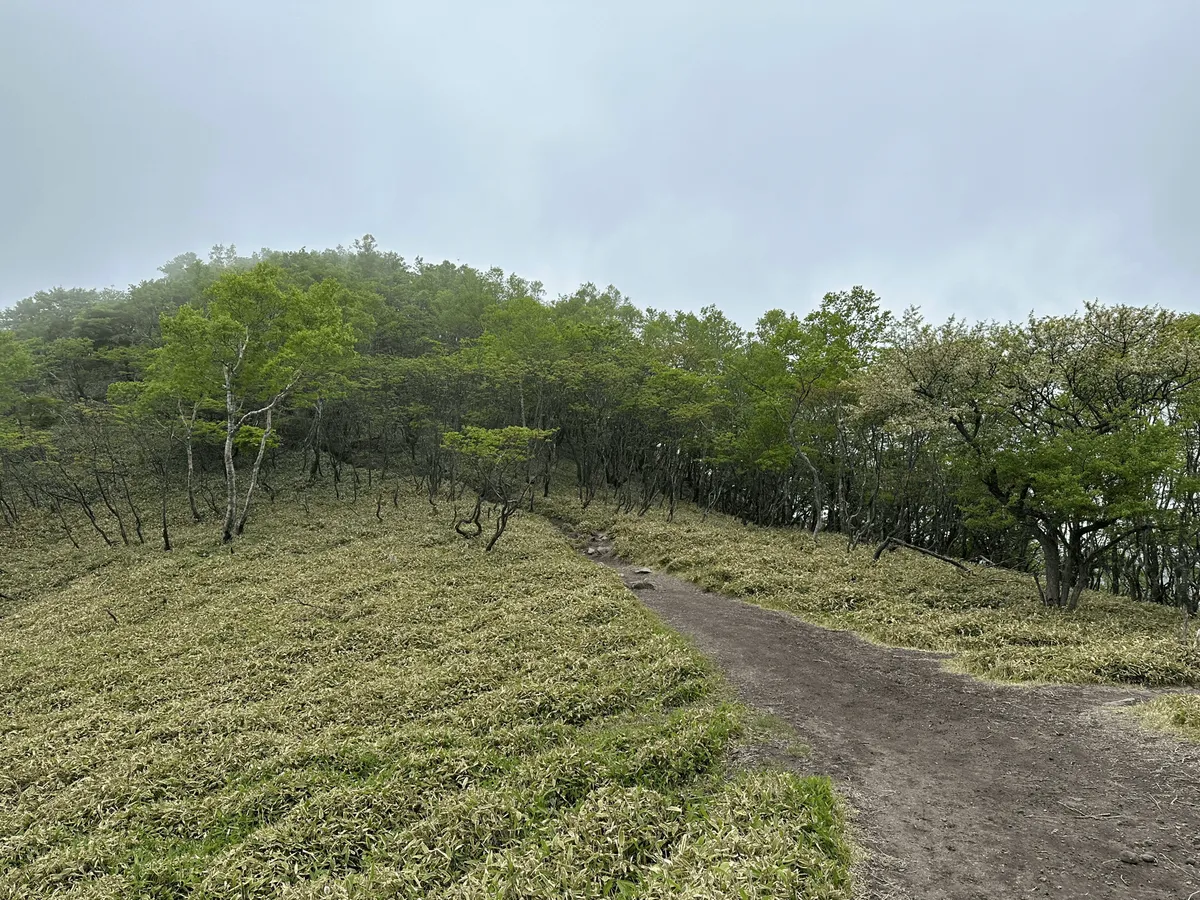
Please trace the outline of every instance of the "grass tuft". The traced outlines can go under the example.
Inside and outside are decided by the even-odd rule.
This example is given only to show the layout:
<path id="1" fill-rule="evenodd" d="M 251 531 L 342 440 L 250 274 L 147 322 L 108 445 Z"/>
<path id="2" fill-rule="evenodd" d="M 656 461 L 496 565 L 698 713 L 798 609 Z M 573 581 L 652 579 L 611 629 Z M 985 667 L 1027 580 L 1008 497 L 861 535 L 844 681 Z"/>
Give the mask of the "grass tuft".
<path id="1" fill-rule="evenodd" d="M 1146 703 L 1130 707 L 1129 711 L 1145 725 L 1155 730 L 1163 731 L 1194 742 L 1200 742 L 1200 694 L 1168 694 L 1157 697 Z"/>

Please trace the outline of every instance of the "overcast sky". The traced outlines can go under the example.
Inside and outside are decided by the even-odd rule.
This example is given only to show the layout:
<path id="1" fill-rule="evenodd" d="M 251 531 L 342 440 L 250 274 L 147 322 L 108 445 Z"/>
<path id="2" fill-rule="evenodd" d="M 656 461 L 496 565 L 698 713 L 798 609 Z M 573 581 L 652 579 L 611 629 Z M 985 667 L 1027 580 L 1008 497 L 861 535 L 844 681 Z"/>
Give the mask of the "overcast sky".
<path id="1" fill-rule="evenodd" d="M 553 296 L 586 281 L 615 284 L 642 306 L 695 309 L 714 302 L 746 325 L 771 306 L 805 312 L 824 291 L 864 283 L 895 309 L 918 303 L 933 317 L 1007 318 L 1071 310 L 1087 298 L 1200 310 L 1200 1 L 1064 0 L 825 2 L 399 2 L 271 0 L 0 0 L 0 306 L 50 286 L 126 286 L 181 252 L 232 242 L 242 251 L 345 245 L 366 231 L 403 256 L 501 267 L 544 282 Z"/>

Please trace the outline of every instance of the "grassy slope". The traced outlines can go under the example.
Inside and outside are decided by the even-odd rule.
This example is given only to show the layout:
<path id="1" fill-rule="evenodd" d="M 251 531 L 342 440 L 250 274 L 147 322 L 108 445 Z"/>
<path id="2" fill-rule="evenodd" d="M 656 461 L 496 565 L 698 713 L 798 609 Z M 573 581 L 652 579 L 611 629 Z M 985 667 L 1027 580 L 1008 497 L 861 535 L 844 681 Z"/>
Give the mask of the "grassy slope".
<path id="1" fill-rule="evenodd" d="M 904 550 L 886 554 L 877 563 L 872 560 L 873 547 L 847 551 L 844 537 L 824 534 L 815 548 L 810 534 L 796 530 L 747 527 L 727 517 L 680 508 L 671 524 L 658 509 L 643 516 L 618 515 L 598 503 L 584 512 L 561 501 L 555 511 L 586 529 L 610 531 L 622 556 L 689 578 L 707 589 L 723 591 L 763 606 L 787 611 L 824 626 L 855 631 L 882 644 L 956 653 L 954 665 L 970 673 L 999 680 L 1174 685 L 1200 684 L 1200 649 L 1184 647 L 1179 640 L 1178 616 L 1170 609 L 1102 594 L 1086 594 L 1080 610 L 1072 613 L 1044 608 L 1030 579 L 1008 571 L 978 568 L 968 577 L 947 564 Z"/>
<path id="2" fill-rule="evenodd" d="M 726 773 L 722 754 L 743 726 L 743 712 L 723 700 L 719 679 L 697 652 L 659 625 L 610 575 L 572 553 L 547 522 L 519 520 L 493 555 L 461 540 L 425 505 L 386 510 L 382 524 L 365 505 L 315 508 L 312 524 L 264 509 L 234 557 L 215 551 L 212 528 L 181 531 L 173 554 L 152 549 L 75 551 L 66 545 L 6 552 L 1 590 L 34 599 L 0 607 L 0 897 L 421 897 L 702 896 L 848 897 L 848 853 L 839 806 L 827 781 L 767 771 Z"/>

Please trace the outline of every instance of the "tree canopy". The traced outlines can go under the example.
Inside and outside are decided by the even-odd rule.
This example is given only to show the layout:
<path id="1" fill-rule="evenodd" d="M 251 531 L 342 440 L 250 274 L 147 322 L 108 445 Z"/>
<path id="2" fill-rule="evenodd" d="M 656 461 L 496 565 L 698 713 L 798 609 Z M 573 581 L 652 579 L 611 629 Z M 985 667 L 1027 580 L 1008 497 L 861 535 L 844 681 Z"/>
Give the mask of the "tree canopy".
<path id="1" fill-rule="evenodd" d="M 1089 304 L 1075 314 L 1008 323 L 926 322 L 916 309 L 894 318 L 871 290 L 858 286 L 767 312 L 745 330 L 716 308 L 674 312 L 639 308 L 614 287 L 590 285 L 551 299 L 540 284 L 500 270 L 404 259 L 365 235 L 348 248 L 240 254 L 231 246 L 177 256 L 154 278 L 120 291 L 53 288 L 19 302 L 0 316 L 0 509 L 11 528 L 32 512 L 52 520 L 74 539 L 139 540 L 143 481 L 160 487 L 165 544 L 170 490 L 186 485 L 191 520 L 218 520 L 226 542 L 245 529 L 259 485 L 275 498 L 281 480 L 298 490 L 323 477 L 354 498 L 380 480 L 408 478 L 435 501 L 446 491 L 510 511 L 568 483 L 584 503 L 604 494 L 629 511 L 692 502 L 754 523 L 805 528 L 818 540 L 899 541 L 951 557 L 986 560 L 1036 574 L 1048 604 L 1074 607 L 1086 586 L 1124 592 L 1144 600 L 1195 606 L 1193 571 L 1200 562 L 1196 493 L 1200 478 L 1197 318 L 1163 309 Z"/>

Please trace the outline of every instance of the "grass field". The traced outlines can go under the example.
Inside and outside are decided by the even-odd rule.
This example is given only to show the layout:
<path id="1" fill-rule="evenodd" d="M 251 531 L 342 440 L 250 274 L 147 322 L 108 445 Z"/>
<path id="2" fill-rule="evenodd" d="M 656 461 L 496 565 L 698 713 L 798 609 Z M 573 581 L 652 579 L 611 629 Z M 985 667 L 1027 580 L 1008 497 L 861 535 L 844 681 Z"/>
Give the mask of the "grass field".
<path id="1" fill-rule="evenodd" d="M 178 531 L 175 550 L 73 550 L 69 545 L 6 547 L 0 589 L 17 600 L 0 602 L 0 891 L 2 898 L 487 897 L 848 897 L 850 860 L 840 805 L 828 781 L 769 770 L 733 771 L 725 763 L 727 749 L 744 732 L 746 712 L 726 700 L 720 679 L 701 656 L 663 627 L 608 573 L 575 555 L 549 523 L 531 516 L 517 521 L 492 555 L 452 533 L 447 513 L 413 501 L 375 521 L 374 504 L 313 506 L 313 516 L 263 506 L 233 557 L 220 551 L 212 526 Z"/>
<path id="2" fill-rule="evenodd" d="M 599 502 L 584 510 L 560 500 L 554 510 L 581 530 L 610 532 L 619 555 L 690 579 L 706 589 L 724 592 L 763 606 L 788 611 L 816 624 L 854 631 L 875 642 L 895 646 L 954 653 L 953 668 L 995 680 L 1183 686 L 1200 683 L 1200 649 L 1181 643 L 1177 611 L 1100 593 L 1085 593 L 1080 610 L 1069 612 L 1043 607 L 1030 577 L 1007 571 L 976 567 L 969 576 L 947 564 L 903 549 L 884 554 L 878 562 L 872 561 L 873 546 L 848 551 L 845 537 L 823 534 L 815 547 L 811 534 L 799 530 L 747 527 L 728 517 L 681 508 L 669 524 L 661 510 L 651 510 L 644 516 L 617 514 Z M 1186 697 L 1162 703 L 1177 712 L 1193 702 Z"/>

